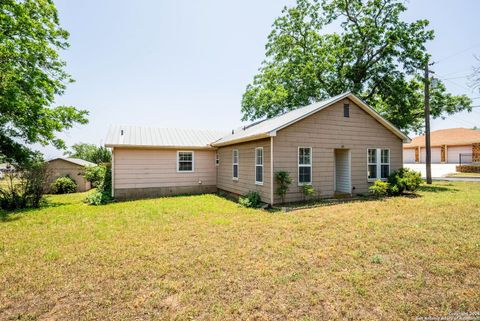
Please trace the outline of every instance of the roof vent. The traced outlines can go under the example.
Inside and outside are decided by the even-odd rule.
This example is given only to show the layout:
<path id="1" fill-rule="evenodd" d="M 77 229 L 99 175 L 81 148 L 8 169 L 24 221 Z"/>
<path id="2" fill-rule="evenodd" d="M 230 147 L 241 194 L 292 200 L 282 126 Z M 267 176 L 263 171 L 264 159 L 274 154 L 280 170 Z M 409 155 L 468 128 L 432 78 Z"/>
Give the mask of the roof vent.
<path id="1" fill-rule="evenodd" d="M 122 128 L 121 132 L 121 136 L 125 135 L 124 134 L 124 130 Z"/>

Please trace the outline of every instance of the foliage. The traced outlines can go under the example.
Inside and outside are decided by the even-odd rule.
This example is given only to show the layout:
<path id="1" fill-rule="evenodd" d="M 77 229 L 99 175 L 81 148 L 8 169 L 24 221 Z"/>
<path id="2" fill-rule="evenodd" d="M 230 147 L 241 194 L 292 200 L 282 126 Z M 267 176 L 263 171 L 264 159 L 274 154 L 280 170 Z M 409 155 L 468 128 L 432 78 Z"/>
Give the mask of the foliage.
<path id="1" fill-rule="evenodd" d="M 407 191 L 413 192 L 416 191 L 423 181 L 419 172 L 416 172 L 407 168 L 401 168 L 391 173 L 387 180 L 389 185 L 389 195 L 399 195 Z"/>
<path id="2" fill-rule="evenodd" d="M 261 202 L 261 198 L 259 193 L 255 191 L 250 191 L 245 195 L 240 197 L 239 200 L 239 204 L 244 207 L 249 208 L 257 208 L 260 206 Z"/>
<path id="3" fill-rule="evenodd" d="M 457 172 L 468 173 L 480 173 L 480 165 L 460 165 L 455 167 Z"/>
<path id="4" fill-rule="evenodd" d="M 376 180 L 369 188 L 369 192 L 373 195 L 377 197 L 383 197 L 388 195 L 389 193 L 390 185 L 388 182 L 384 182 L 380 180 Z"/>
<path id="5" fill-rule="evenodd" d="M 51 185 L 51 190 L 49 191 L 53 194 L 62 194 L 75 193 L 77 188 L 77 185 L 75 181 L 68 176 L 58 177 Z"/>
<path id="6" fill-rule="evenodd" d="M 35 159 L 35 160 L 21 166 L 16 166 L 14 170 L 9 171 L 5 173 L 4 182 L 0 189 L 0 208 L 10 210 L 22 208 L 39 207 L 45 191 L 45 185 L 44 183 L 48 176 L 48 172 L 46 164 L 40 159 Z"/>
<path id="7" fill-rule="evenodd" d="M 308 184 L 301 186 L 301 190 L 305 198 L 306 199 L 315 195 L 316 192 L 313 186 L 309 184 Z"/>
<path id="8" fill-rule="evenodd" d="M 57 11 L 52 0 L 5 0 L 0 2 L 0 155 L 10 162 L 25 163 L 35 159 L 35 153 L 30 149 L 30 145 L 37 143 L 44 145 L 51 144 L 58 148 L 65 148 L 64 141 L 54 136 L 58 132 L 70 128 L 76 123 L 85 124 L 88 112 L 69 106 L 61 106 L 50 108 L 56 98 L 64 93 L 67 84 L 73 81 L 64 69 L 66 63 L 59 58 L 59 51 L 68 48 L 68 32 L 60 27 Z"/>
<path id="9" fill-rule="evenodd" d="M 289 188 L 289 186 L 292 182 L 292 180 L 288 172 L 284 171 L 279 171 L 275 173 L 275 178 L 277 186 L 276 190 L 276 194 L 281 197 L 282 201 L 282 203 L 284 203 L 284 199 L 287 192 Z"/>
<path id="10" fill-rule="evenodd" d="M 112 200 L 111 190 L 112 186 L 111 183 L 112 177 L 112 173 L 110 164 L 106 164 L 108 165 L 103 165 L 104 170 L 98 172 L 104 176 L 99 177 L 96 184 L 97 190 L 93 193 L 88 195 L 85 200 L 86 203 L 92 205 L 100 205 L 108 203 Z"/>
<path id="11" fill-rule="evenodd" d="M 84 175 L 85 179 L 92 183 L 92 187 L 97 187 L 103 183 L 105 177 L 106 171 L 106 166 L 104 165 L 99 165 L 95 166 L 90 166 L 85 168 Z"/>
<path id="12" fill-rule="evenodd" d="M 296 5 L 284 8 L 280 17 L 276 19 L 266 45 L 266 57 L 258 73 L 247 87 L 242 100 L 243 120 L 253 120 L 265 117 L 269 118 L 290 110 L 348 91 L 352 91 L 373 107 L 400 129 L 417 131 L 423 126 L 423 83 L 417 75 L 419 69 L 426 65 L 428 56 L 425 46 L 426 42 L 434 38 L 434 32 L 428 29 L 429 21 L 419 20 L 409 23 L 402 20 L 401 15 L 407 10 L 402 0 L 328 0 L 320 2 L 315 0 L 297 0 Z M 431 113 L 434 118 L 446 113 L 451 114 L 466 109 L 471 111 L 471 101 L 466 95 L 454 96 L 447 92 L 443 83 L 439 81 L 431 90 Z M 325 29 L 332 25 L 339 25 L 341 33 L 325 33 Z"/>
<path id="13" fill-rule="evenodd" d="M 106 148 L 102 146 L 97 146 L 93 144 L 81 143 L 75 144 L 71 147 L 71 150 L 66 153 L 69 157 L 79 158 L 84 160 L 98 164 L 107 163 L 111 163 L 111 152 Z"/>

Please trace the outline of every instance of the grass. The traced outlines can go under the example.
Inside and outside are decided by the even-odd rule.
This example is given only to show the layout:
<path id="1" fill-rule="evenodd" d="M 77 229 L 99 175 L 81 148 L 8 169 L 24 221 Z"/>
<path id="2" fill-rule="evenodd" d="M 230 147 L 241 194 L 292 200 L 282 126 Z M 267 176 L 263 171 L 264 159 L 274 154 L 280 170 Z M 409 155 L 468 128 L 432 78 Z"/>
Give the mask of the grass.
<path id="1" fill-rule="evenodd" d="M 286 213 L 239 208 L 235 203 L 213 195 L 173 197 L 111 204 L 95 207 L 82 204 L 83 194 L 49 197 L 50 207 L 5 215 L 0 222 L 0 320 L 70 319 L 74 320 L 405 320 L 423 316 L 444 316 L 453 311 L 471 312 L 480 310 L 480 184 L 463 182 L 436 182 L 433 186 L 423 187 L 418 196 L 341 204 Z"/>

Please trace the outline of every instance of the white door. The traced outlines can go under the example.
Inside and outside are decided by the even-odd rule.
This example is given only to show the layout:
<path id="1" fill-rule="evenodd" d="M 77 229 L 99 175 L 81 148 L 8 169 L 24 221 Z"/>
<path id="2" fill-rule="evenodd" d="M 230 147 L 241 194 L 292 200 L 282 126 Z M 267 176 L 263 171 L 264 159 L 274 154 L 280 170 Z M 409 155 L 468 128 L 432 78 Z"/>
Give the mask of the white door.
<path id="1" fill-rule="evenodd" d="M 335 191 L 345 193 L 351 193 L 351 179 L 350 156 L 350 151 L 346 149 L 336 149 L 335 152 Z"/>

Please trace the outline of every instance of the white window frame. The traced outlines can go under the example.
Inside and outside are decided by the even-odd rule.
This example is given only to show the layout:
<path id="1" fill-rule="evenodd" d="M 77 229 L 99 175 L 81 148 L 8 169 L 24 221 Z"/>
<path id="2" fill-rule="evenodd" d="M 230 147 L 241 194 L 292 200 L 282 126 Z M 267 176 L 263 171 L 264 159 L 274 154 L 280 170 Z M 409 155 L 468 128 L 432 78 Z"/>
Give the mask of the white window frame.
<path id="1" fill-rule="evenodd" d="M 382 178 L 381 175 L 381 166 L 384 165 L 388 165 L 389 167 L 388 175 L 390 175 L 391 169 L 391 160 L 390 149 L 388 148 L 367 148 L 367 181 L 369 182 L 373 182 L 377 180 L 385 181 L 389 178 Z M 370 165 L 376 165 L 376 178 L 369 178 L 368 175 L 368 166 Z M 370 163 L 369 160 L 369 150 L 375 150 L 376 152 L 376 163 Z M 381 157 L 382 150 L 388 150 L 388 163 L 383 163 Z"/>
<path id="2" fill-rule="evenodd" d="M 258 185 L 263 185 L 264 175 L 264 151 L 263 147 L 259 147 L 255 148 L 255 163 L 254 170 L 255 184 Z M 257 181 L 257 167 L 261 167 L 262 171 L 262 181 Z M 258 164 L 257 161 L 257 151 L 260 151 L 261 149 L 261 164 Z"/>
<path id="3" fill-rule="evenodd" d="M 215 164 L 218 168 L 220 162 L 219 155 L 217 151 L 215 159 Z"/>
<path id="4" fill-rule="evenodd" d="M 297 152 L 297 165 L 298 169 L 297 170 L 298 186 L 308 185 L 312 185 L 313 179 L 313 151 L 312 147 L 300 146 L 299 145 Z M 310 167 L 310 182 L 300 182 L 300 167 Z M 310 164 L 300 164 L 300 149 L 309 149 L 310 151 Z"/>
<path id="5" fill-rule="evenodd" d="M 233 149 L 232 152 L 232 179 L 238 181 L 239 177 L 239 150 L 237 149 Z M 234 168 L 235 164 L 237 167 L 237 175 L 235 178 L 234 173 Z M 237 155 L 237 160 L 235 163 L 235 152 Z"/>
<path id="6" fill-rule="evenodd" d="M 191 173 L 195 171 L 195 155 L 194 151 L 188 151 L 181 150 L 177 151 L 177 173 Z M 191 153 L 192 155 L 192 170 L 188 171 L 184 170 L 180 170 L 180 159 L 179 157 L 180 153 Z"/>

